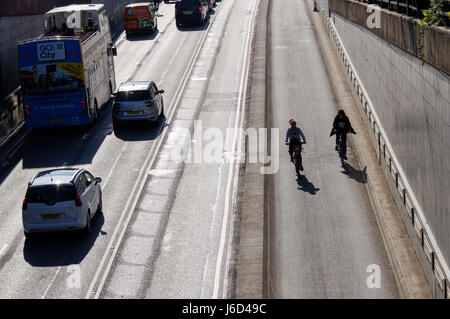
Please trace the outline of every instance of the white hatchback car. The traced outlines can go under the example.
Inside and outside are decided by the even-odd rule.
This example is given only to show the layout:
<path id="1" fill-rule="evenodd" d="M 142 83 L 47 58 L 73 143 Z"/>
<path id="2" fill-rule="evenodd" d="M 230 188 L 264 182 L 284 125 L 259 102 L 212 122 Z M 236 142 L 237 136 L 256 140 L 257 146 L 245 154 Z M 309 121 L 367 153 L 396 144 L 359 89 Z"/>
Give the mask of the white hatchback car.
<path id="1" fill-rule="evenodd" d="M 95 177 L 89 172 L 83 169 L 63 168 L 38 172 L 29 184 L 23 204 L 22 211 L 22 216 L 24 233 L 27 238 L 32 234 L 40 232 L 46 232 L 83 229 L 88 234 L 91 230 L 91 220 L 94 215 L 102 211 L 102 203 L 101 178 Z"/>

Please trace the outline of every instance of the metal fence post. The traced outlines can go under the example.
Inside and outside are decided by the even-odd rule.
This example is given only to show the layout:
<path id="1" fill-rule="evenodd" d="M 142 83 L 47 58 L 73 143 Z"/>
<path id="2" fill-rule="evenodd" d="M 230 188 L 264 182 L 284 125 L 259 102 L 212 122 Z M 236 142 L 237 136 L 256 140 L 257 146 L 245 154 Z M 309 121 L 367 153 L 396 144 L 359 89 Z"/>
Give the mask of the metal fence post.
<path id="1" fill-rule="evenodd" d="M 431 257 L 432 271 L 435 272 L 435 255 L 433 250 L 431 253 Z"/>
<path id="2" fill-rule="evenodd" d="M 424 231 L 422 226 L 421 233 L 421 244 L 423 248 L 424 246 Z"/>
<path id="3" fill-rule="evenodd" d="M 382 133 L 378 132 L 378 147 L 379 153 L 378 151 L 379 158 L 379 162 L 381 165 L 381 134 Z"/>
<path id="4" fill-rule="evenodd" d="M 444 278 L 444 298 L 446 299 L 448 298 L 447 289 L 447 280 L 448 279 Z"/>

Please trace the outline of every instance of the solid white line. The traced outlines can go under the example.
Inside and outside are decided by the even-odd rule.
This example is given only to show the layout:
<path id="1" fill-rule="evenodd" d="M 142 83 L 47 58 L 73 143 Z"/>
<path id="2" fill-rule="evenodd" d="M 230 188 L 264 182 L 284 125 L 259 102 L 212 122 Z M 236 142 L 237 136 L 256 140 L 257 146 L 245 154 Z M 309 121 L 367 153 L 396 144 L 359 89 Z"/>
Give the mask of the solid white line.
<path id="1" fill-rule="evenodd" d="M 41 298 L 41 299 L 45 299 L 46 296 L 48 292 L 56 278 L 59 272 L 62 267 L 63 266 L 59 266 L 56 272 L 47 288 L 45 292 Z"/>
<path id="2" fill-rule="evenodd" d="M 237 177 L 239 165 L 235 165 L 235 159 L 233 156 L 230 165 L 225 200 L 225 205 L 221 236 L 215 274 L 213 297 L 215 299 L 219 298 L 219 294 L 222 262 L 227 235 L 228 216 L 230 212 L 229 204 L 230 200 L 231 185 L 233 182 L 233 171 L 235 171 L 235 178 Z M 235 127 L 238 127 L 239 121 L 243 115 L 238 113 L 240 111 L 244 112 L 242 105 L 245 100 L 247 86 L 246 88 L 248 68 L 249 48 L 251 38 L 251 26 L 252 28 L 255 13 L 259 0 L 257 0 L 252 11 L 252 16 L 249 22 L 246 46 L 244 57 L 245 55 L 241 79 L 241 85 L 238 102 L 238 108 L 236 118 Z M 233 142 L 233 151 L 235 151 L 238 146 L 238 137 L 236 133 Z M 234 187 L 233 192 L 233 197 L 237 191 L 237 187 Z M 242 135 L 239 135 L 239 146 L 241 142 Z"/>
<path id="3" fill-rule="evenodd" d="M 4 253 L 5 255 L 8 248 L 8 244 L 4 244 L 1 250 L 0 251 L 0 260 L 4 255 Z"/>
<path id="4" fill-rule="evenodd" d="M 213 246 L 212 245 L 212 241 L 214 230 L 215 221 L 217 217 L 217 208 L 219 200 L 219 197 L 222 193 L 221 184 L 224 177 L 223 171 L 223 167 L 227 158 L 232 158 L 233 150 L 224 151 L 224 159 L 220 165 L 218 169 L 219 173 L 217 185 L 216 197 L 214 205 L 212 208 L 213 214 L 210 231 L 209 238 L 209 247 Z M 210 258 L 216 256 L 210 250 L 206 258 L 202 279 L 202 285 L 200 297 L 201 299 L 205 298 L 204 293 L 204 285 L 210 262 Z M 238 63 L 236 69 L 236 76 L 234 80 L 234 87 L 240 92 L 242 84 L 240 80 L 241 76 L 239 72 L 241 70 L 241 66 L 244 70 L 244 64 L 242 59 L 243 55 L 241 55 Z M 227 128 L 231 127 L 231 123 L 234 117 L 230 116 L 227 124 Z M 239 110 L 238 112 L 239 102 L 239 96 L 237 100 L 236 115 L 236 119 L 239 115 Z M 245 45 L 245 38 L 243 35 L 242 41 Z M 232 163 L 229 163 L 229 170 L 231 166 L 232 168 Z M 230 8 L 230 12 L 232 12 L 234 8 Z M 224 33 L 225 35 L 226 31 L 225 29 Z M 214 275 L 215 277 L 216 273 L 215 271 Z"/>
<path id="5" fill-rule="evenodd" d="M 102 189 L 104 189 L 108 183 L 116 166 L 119 161 L 120 158 L 124 152 L 126 145 L 127 147 L 128 142 L 125 142 L 122 148 L 113 165 L 109 173 L 102 186 Z"/>

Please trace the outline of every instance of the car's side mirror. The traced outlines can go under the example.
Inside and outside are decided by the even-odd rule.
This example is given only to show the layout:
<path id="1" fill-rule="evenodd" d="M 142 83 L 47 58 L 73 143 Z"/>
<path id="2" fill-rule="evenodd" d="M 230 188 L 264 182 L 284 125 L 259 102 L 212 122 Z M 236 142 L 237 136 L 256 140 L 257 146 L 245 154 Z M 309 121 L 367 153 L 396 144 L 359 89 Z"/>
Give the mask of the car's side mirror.
<path id="1" fill-rule="evenodd" d="M 117 49 L 114 45 L 112 48 L 112 54 L 113 56 L 117 56 Z"/>
<path id="2" fill-rule="evenodd" d="M 164 90 L 159 90 L 158 89 L 157 94 L 161 94 L 164 93 Z"/>
<path id="3" fill-rule="evenodd" d="M 95 180 L 96 184 L 103 182 L 101 181 L 103 180 L 99 177 L 96 177 Z"/>

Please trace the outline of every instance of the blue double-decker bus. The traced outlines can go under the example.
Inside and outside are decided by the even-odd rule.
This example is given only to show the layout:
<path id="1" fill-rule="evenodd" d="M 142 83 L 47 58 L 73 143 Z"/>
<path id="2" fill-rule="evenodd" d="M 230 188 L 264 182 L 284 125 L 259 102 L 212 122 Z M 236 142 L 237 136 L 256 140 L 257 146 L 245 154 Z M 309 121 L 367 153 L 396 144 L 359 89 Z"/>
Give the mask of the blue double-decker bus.
<path id="1" fill-rule="evenodd" d="M 48 12 L 45 16 L 45 34 L 35 39 L 18 42 L 19 68 L 25 111 L 25 125 L 29 128 L 78 125 L 89 124 L 95 122 L 101 108 L 110 98 L 115 89 L 115 81 L 113 56 L 117 53 L 111 39 L 109 24 L 103 5 L 72 5 L 64 7 L 56 8 Z"/>

